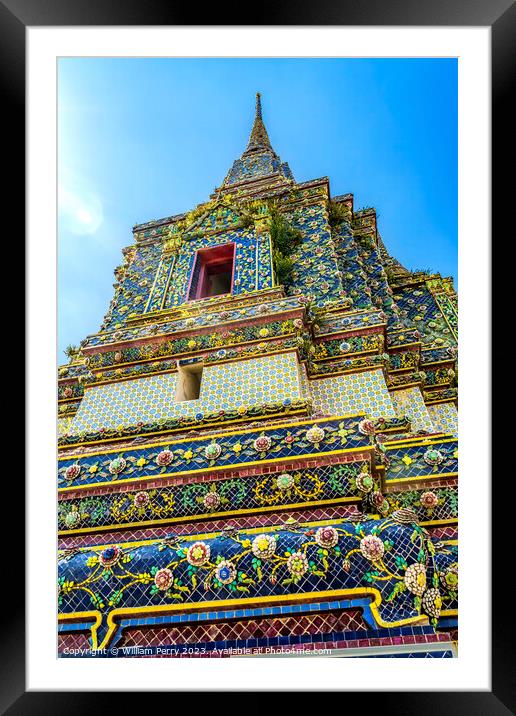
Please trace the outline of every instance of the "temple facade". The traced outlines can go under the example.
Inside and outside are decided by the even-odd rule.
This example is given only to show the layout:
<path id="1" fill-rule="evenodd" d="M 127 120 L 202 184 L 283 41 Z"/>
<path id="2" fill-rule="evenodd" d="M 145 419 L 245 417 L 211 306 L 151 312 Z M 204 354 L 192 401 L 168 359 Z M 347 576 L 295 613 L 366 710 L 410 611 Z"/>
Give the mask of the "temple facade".
<path id="1" fill-rule="evenodd" d="M 224 657 L 306 653 L 359 658 L 454 658 L 457 654 L 457 467 L 457 297 L 451 279 L 426 271 L 409 271 L 390 255 L 380 235 L 374 208 L 355 210 L 353 194 L 332 195 L 327 176 L 299 183 L 268 141 L 259 94 L 248 146 L 207 201 L 185 213 L 137 225 L 115 273 L 114 295 L 98 333 L 86 337 L 58 370 L 58 652 L 60 656 Z"/>

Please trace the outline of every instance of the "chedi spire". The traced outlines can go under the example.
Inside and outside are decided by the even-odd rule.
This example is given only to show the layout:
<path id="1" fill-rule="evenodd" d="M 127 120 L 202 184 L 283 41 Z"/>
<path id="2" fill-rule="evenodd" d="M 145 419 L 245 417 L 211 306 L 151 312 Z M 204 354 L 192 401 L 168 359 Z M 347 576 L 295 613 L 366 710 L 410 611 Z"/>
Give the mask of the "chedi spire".
<path id="1" fill-rule="evenodd" d="M 255 186 L 261 192 L 266 189 L 277 188 L 295 180 L 287 163 L 281 162 L 280 158 L 272 148 L 262 117 L 261 94 L 256 93 L 256 107 L 254 120 L 247 146 L 242 155 L 234 161 L 220 188 L 215 190 L 214 196 L 220 191 L 233 190 L 236 186 L 241 191 L 252 192 Z"/>
<path id="2" fill-rule="evenodd" d="M 256 105 L 255 118 L 247 146 L 243 156 L 247 156 L 254 153 L 266 151 L 270 152 L 276 156 L 269 139 L 262 117 L 261 94 L 257 92 L 256 97 Z"/>

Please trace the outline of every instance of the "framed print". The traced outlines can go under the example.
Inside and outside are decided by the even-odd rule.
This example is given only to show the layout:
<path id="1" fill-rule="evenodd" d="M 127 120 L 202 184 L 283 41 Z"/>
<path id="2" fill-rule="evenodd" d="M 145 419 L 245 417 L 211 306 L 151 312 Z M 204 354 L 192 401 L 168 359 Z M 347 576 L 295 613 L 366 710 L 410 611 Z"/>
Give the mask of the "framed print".
<path id="1" fill-rule="evenodd" d="M 4 627 L 6 672 L 5 710 L 66 709 L 71 691 L 86 711 L 91 691 L 325 691 L 369 691 L 379 703 L 392 690 L 411 712 L 507 713 L 514 704 L 509 669 L 512 649 L 499 577 L 506 573 L 502 548 L 491 551 L 491 528 L 507 522 L 490 482 L 489 306 L 490 302 L 490 92 L 493 97 L 493 217 L 505 216 L 507 182 L 496 177 L 506 159 L 508 74 L 513 62 L 514 4 L 418 8 L 414 2 L 391 8 L 372 2 L 349 8 L 300 6 L 295 15 L 258 16 L 252 25 L 188 25 L 187 11 L 137 3 L 93 9 L 80 2 L 41 7 L 31 1 L 2 3 L 3 81 L 10 108 L 6 135 L 18 149 L 12 177 L 22 165 L 23 92 L 26 98 L 28 369 L 26 614 L 17 568 L 8 570 Z M 18 234 L 23 177 L 9 187 Z M 508 543 L 495 533 L 492 545 Z"/>

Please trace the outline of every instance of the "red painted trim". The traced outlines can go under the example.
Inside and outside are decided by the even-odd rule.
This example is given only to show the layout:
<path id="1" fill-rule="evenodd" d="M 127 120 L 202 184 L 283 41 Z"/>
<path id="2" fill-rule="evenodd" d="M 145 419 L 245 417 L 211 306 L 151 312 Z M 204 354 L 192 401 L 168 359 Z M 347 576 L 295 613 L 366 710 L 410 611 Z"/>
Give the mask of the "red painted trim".
<path id="1" fill-rule="evenodd" d="M 189 302 L 212 297 L 205 295 L 207 275 L 206 269 L 211 265 L 224 262 L 231 260 L 232 265 L 230 290 L 223 294 L 216 294 L 220 296 L 229 295 L 233 293 L 235 273 L 236 244 L 233 242 L 228 242 L 220 245 L 198 249 L 196 253 L 188 285 L 187 294 L 187 302 Z M 202 261 L 199 274 L 199 278 L 195 295 L 191 296 L 192 283 L 197 267 L 199 261 Z M 215 254 L 214 259 L 206 261 L 202 254 Z"/>

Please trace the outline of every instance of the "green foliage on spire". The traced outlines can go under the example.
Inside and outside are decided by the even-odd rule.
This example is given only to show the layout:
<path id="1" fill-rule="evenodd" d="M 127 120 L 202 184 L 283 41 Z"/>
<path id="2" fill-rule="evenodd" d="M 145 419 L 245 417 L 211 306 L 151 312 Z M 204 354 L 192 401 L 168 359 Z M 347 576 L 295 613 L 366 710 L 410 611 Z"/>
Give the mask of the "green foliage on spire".
<path id="1" fill-rule="evenodd" d="M 72 358 L 78 353 L 79 349 L 77 346 L 69 344 L 64 351 L 65 355 L 70 359 Z"/>
<path id="2" fill-rule="evenodd" d="M 334 228 L 340 225 L 346 221 L 349 222 L 351 218 L 351 210 L 346 204 L 332 201 L 328 201 L 328 218 L 331 228 Z"/>
<path id="3" fill-rule="evenodd" d="M 273 250 L 273 261 L 276 278 L 278 285 L 284 285 L 287 281 L 293 269 L 294 261 L 289 257 L 285 257 L 279 252 Z"/>
<path id="4" fill-rule="evenodd" d="M 269 206 L 269 217 L 270 215 L 269 229 L 272 241 L 273 251 L 273 262 L 277 283 L 281 285 L 287 283 L 294 266 L 294 262 L 292 255 L 301 242 L 303 236 L 301 231 L 292 227 L 285 217 L 275 205 Z"/>

